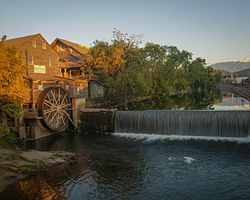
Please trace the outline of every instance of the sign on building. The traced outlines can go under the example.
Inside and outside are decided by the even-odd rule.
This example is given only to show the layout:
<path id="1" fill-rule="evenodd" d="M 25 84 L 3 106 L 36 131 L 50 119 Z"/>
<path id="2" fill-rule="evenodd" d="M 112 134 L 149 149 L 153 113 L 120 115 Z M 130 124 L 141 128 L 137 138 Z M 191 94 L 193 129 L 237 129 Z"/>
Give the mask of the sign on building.
<path id="1" fill-rule="evenodd" d="M 46 66 L 40 65 L 34 65 L 34 73 L 41 73 L 45 74 L 46 72 Z"/>

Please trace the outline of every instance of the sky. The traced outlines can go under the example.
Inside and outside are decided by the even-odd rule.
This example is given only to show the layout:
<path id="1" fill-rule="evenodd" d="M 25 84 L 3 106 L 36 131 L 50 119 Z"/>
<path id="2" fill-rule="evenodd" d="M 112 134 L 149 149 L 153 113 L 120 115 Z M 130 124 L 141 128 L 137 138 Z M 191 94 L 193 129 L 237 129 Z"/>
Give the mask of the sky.
<path id="1" fill-rule="evenodd" d="M 131 34 L 143 34 L 143 43 L 152 42 L 164 45 L 173 45 L 185 50 L 192 52 L 194 57 L 200 57 L 206 59 L 208 64 L 224 61 L 231 61 L 246 57 L 250 57 L 250 0 L 87 0 L 0 0 L 0 36 L 7 35 L 9 39 L 39 33 L 41 33 L 50 44 L 55 38 L 61 38 L 89 46 L 96 40 L 110 41 L 112 38 L 112 31 L 116 28 L 123 32 Z"/>

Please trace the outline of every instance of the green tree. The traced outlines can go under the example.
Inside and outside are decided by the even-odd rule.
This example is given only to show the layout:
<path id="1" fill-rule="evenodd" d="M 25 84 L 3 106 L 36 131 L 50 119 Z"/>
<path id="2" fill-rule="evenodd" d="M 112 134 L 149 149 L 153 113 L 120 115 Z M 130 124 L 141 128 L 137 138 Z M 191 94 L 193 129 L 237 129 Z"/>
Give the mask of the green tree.
<path id="1" fill-rule="evenodd" d="M 113 40 L 109 43 L 100 41 L 96 41 L 85 58 L 86 65 L 92 67 L 100 72 L 98 83 L 103 86 L 105 90 L 105 101 L 114 104 L 118 104 L 125 103 L 134 98 L 149 96 L 153 98 L 181 91 L 206 89 L 217 80 L 210 69 L 205 68 L 205 60 L 199 58 L 192 60 L 192 53 L 184 50 L 180 51 L 177 47 L 171 46 L 164 46 L 152 43 L 146 43 L 144 47 L 141 47 L 141 35 L 129 35 L 118 30 L 115 30 L 113 34 Z"/>

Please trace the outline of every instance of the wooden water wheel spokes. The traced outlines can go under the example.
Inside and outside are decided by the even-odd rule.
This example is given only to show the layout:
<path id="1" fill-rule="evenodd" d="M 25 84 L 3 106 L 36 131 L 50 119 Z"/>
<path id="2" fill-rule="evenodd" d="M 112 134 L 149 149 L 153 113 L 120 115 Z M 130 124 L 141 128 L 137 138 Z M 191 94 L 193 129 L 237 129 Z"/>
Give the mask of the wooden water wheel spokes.
<path id="1" fill-rule="evenodd" d="M 50 87 L 52 88 L 48 88 L 41 93 L 38 103 L 38 109 L 39 113 L 43 118 L 44 124 L 50 129 L 54 131 L 58 131 L 61 130 L 67 126 L 68 122 L 68 120 L 73 121 L 70 119 L 70 115 L 71 105 L 67 95 L 67 93 L 63 88 L 59 87 Z"/>

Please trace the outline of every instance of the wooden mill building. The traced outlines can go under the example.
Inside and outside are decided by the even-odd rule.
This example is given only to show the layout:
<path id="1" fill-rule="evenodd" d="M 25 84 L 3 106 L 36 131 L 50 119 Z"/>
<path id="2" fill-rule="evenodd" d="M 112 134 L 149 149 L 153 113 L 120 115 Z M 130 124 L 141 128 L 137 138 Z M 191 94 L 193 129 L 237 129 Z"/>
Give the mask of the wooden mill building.
<path id="1" fill-rule="evenodd" d="M 96 80 L 99 74 L 93 69 L 89 69 L 84 63 L 83 56 L 89 51 L 89 47 L 69 41 L 64 39 L 56 38 L 51 44 L 52 49 L 56 51 L 59 56 L 59 63 L 60 77 L 69 82 L 71 87 L 75 87 L 76 88 L 74 96 L 79 97 L 90 98 L 103 95 L 103 88 L 96 84 Z"/>
<path id="2" fill-rule="evenodd" d="M 53 41 L 51 45 L 47 42 L 41 34 L 32 35 L 8 40 L 6 40 L 5 43 L 16 48 L 21 52 L 26 68 L 25 72 L 24 77 L 29 83 L 31 90 L 31 99 L 29 104 L 29 108 L 36 109 L 36 104 L 40 91 L 42 91 L 49 86 L 55 85 L 59 85 L 65 88 L 68 92 L 70 98 L 87 98 L 91 96 L 90 81 L 93 81 L 95 76 L 91 71 L 87 70 L 83 63 L 82 56 L 88 52 L 88 47 L 84 46 L 65 40 L 57 38 Z"/>
<path id="3" fill-rule="evenodd" d="M 56 38 L 51 44 L 51 48 L 58 54 L 59 58 L 59 77 L 64 80 L 69 84 L 71 93 L 70 95 L 76 97 L 80 98 L 81 97 L 88 98 L 89 94 L 88 85 L 90 80 L 92 80 L 92 73 L 87 72 L 85 67 L 83 63 L 83 55 L 87 53 L 88 52 L 88 48 L 86 47 L 73 42 L 62 39 Z M 77 88 L 74 91 L 73 88 Z"/>
<path id="4" fill-rule="evenodd" d="M 78 60 L 80 64 L 80 55 L 78 56 L 74 53 L 79 51 L 68 50 L 70 53 L 66 58 L 62 51 L 56 51 L 55 46 L 48 43 L 41 34 L 32 35 L 3 41 L 5 44 L 14 47 L 21 52 L 25 69 L 23 76 L 25 80 L 29 85 L 30 89 L 30 100 L 28 104 L 24 105 L 23 114 L 19 123 L 19 130 L 21 137 L 32 139 L 45 136 L 54 132 L 60 132 L 66 129 L 69 120 L 74 124 L 77 120 L 77 109 L 83 108 L 85 100 L 81 97 L 88 97 L 88 81 L 86 78 L 76 77 L 72 70 L 76 67 L 80 68 Z M 82 95 L 81 91 L 86 91 L 86 95 Z M 65 73 L 61 73 L 64 68 Z M 71 119 L 71 115 L 73 116 L 73 120 Z"/>
<path id="5" fill-rule="evenodd" d="M 59 84 L 58 80 L 55 78 L 58 74 L 59 70 L 59 57 L 56 52 L 52 49 L 48 43 L 41 34 L 32 35 L 13 39 L 5 40 L 5 44 L 14 47 L 21 52 L 24 65 L 25 63 L 25 70 L 24 77 L 30 86 L 30 93 L 31 98 L 28 107 L 31 109 L 36 109 L 36 104 L 39 95 L 42 90 L 49 86 Z"/>

